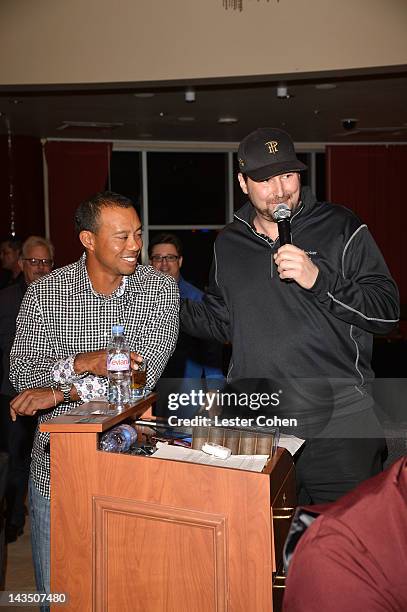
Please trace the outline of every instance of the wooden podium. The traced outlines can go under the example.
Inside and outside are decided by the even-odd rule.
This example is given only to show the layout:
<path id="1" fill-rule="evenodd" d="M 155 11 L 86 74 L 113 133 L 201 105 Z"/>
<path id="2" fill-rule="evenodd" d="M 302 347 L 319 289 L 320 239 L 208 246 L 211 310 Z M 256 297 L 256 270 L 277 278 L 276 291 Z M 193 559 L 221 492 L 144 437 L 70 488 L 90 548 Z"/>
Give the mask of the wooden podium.
<path id="1" fill-rule="evenodd" d="M 280 448 L 262 473 L 257 473 L 140 456 L 107 453 L 98 450 L 99 433 L 132 416 L 145 415 L 155 398 L 151 395 L 120 415 L 92 417 L 64 415 L 41 425 L 41 430 L 51 432 L 51 592 L 66 593 L 69 600 L 63 610 L 90 612 L 266 612 L 279 610 L 276 597 L 273 609 L 273 589 L 280 596 L 282 585 L 276 575 L 295 500 L 295 485 L 293 463 L 288 452 Z"/>

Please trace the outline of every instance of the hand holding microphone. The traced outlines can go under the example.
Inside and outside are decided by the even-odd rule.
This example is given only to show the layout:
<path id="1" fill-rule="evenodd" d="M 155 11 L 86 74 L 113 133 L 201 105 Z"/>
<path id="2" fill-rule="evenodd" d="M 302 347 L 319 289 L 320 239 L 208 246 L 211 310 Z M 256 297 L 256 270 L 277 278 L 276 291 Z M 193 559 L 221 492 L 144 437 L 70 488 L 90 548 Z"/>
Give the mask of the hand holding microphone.
<path id="1" fill-rule="evenodd" d="M 272 215 L 274 220 L 277 224 L 278 228 L 280 245 L 281 246 L 292 243 L 290 218 L 291 216 L 291 210 L 286 203 L 280 203 L 275 209 Z"/>
<path id="2" fill-rule="evenodd" d="M 297 282 L 303 289 L 310 289 L 315 284 L 319 271 L 305 252 L 292 244 L 291 226 L 290 222 L 291 210 L 286 204 L 282 203 L 277 206 L 273 213 L 273 219 L 277 223 L 279 235 L 280 247 L 274 257 L 280 279 L 288 281 L 293 280 Z"/>

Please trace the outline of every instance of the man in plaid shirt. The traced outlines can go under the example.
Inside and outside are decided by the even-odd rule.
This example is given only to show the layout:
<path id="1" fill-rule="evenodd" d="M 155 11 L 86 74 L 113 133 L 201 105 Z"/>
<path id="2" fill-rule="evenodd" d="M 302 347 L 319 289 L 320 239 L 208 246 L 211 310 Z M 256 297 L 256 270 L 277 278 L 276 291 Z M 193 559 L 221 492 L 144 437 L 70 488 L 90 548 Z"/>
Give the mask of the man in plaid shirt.
<path id="1" fill-rule="evenodd" d="M 135 370 L 142 356 L 148 359 L 147 387 L 154 387 L 175 347 L 178 331 L 179 298 L 177 284 L 171 277 L 159 273 L 150 266 L 136 265 L 142 246 L 142 230 L 140 221 L 132 202 L 123 196 L 106 191 L 79 205 L 75 217 L 76 228 L 86 252 L 79 261 L 57 270 L 30 285 L 25 295 L 17 321 L 16 336 L 10 358 L 10 381 L 20 393 L 11 403 L 11 416 L 39 414 L 40 423 L 69 411 L 79 403 L 107 396 L 106 347 L 111 336 L 112 325 L 121 324 L 125 326 L 126 337 L 131 350 L 132 366 Z M 38 591 L 49 593 L 49 521 L 50 475 L 49 434 L 37 430 L 32 451 L 30 486 L 30 505 L 34 564 Z"/>

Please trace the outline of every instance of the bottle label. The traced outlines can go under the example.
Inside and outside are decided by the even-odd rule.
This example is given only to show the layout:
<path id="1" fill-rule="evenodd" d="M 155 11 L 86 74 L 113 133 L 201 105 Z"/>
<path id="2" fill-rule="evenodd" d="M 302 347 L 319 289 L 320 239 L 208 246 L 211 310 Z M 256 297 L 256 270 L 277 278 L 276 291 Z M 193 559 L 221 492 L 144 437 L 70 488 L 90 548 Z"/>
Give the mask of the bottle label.
<path id="1" fill-rule="evenodd" d="M 100 440 L 100 448 L 105 451 L 110 452 L 126 452 L 131 446 L 137 442 L 137 432 L 133 427 L 127 424 L 122 424 L 103 434 Z"/>
<path id="2" fill-rule="evenodd" d="M 130 447 L 137 439 L 137 433 L 135 429 L 129 425 L 125 424 L 123 424 L 121 430 L 121 432 L 126 441 L 128 446 Z"/>
<path id="3" fill-rule="evenodd" d="M 130 364 L 129 355 L 125 353 L 117 353 L 112 355 L 108 355 L 107 362 L 107 371 L 126 371 L 130 370 Z"/>

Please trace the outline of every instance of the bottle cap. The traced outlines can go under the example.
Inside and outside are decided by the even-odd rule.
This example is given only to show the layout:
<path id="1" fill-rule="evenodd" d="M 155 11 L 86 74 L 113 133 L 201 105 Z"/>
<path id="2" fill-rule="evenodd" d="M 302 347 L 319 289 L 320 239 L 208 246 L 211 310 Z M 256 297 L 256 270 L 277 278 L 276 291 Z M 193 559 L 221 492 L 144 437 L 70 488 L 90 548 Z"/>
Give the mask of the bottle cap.
<path id="1" fill-rule="evenodd" d="M 113 325 L 112 328 L 112 334 L 115 335 L 123 334 L 124 332 L 124 326 L 122 325 Z"/>

